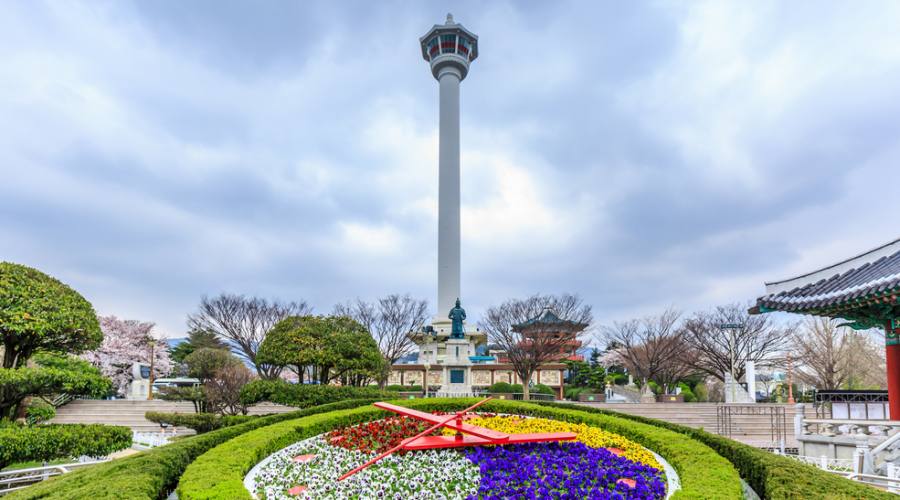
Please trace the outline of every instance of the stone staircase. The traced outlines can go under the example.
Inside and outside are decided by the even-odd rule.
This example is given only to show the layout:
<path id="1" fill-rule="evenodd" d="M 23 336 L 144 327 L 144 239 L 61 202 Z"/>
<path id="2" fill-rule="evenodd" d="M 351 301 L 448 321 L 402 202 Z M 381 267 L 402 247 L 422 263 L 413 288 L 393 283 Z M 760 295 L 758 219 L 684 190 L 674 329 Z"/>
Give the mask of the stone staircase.
<path id="1" fill-rule="evenodd" d="M 57 408 L 57 414 L 49 423 L 62 424 L 69 424 L 73 423 L 117 425 L 129 427 L 135 432 L 157 432 L 161 430 L 159 425 L 144 418 L 144 414 L 149 411 L 164 412 L 195 413 L 192 403 L 157 400 L 82 400 L 78 399 Z M 296 410 L 296 408 L 270 403 L 260 403 L 249 408 L 248 415 L 259 415 L 288 412 Z M 191 429 L 177 427 L 177 434 L 194 433 Z M 173 428 L 168 428 L 167 433 L 171 432 Z"/>
<path id="2" fill-rule="evenodd" d="M 623 403 L 578 403 L 588 406 L 655 419 L 696 428 L 701 428 L 712 433 L 717 433 L 717 403 L 637 403 L 633 404 Z M 732 414 L 731 419 L 731 438 L 755 446 L 772 446 L 772 418 L 764 414 L 738 415 Z M 789 448 L 798 447 L 793 430 L 795 409 L 794 405 L 758 404 L 754 406 L 760 409 L 777 406 L 784 408 L 784 430 L 785 446 Z"/>

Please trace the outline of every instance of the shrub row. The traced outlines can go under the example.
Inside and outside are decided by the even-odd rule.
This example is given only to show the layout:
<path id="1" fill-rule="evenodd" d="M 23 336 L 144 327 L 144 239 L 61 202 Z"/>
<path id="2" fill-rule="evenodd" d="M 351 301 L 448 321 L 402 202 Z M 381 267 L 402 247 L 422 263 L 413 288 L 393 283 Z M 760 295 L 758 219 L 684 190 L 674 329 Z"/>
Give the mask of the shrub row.
<path id="1" fill-rule="evenodd" d="M 386 413 L 371 406 L 334 412 L 282 422 L 249 432 L 207 451 L 188 467 L 179 483 L 178 494 L 182 500 L 211 499 L 249 499 L 250 495 L 243 485 L 243 478 L 252 467 L 266 456 L 296 441 L 329 431 L 333 428 L 379 418 Z M 576 410 L 545 407 L 530 403 L 507 401 L 493 401 L 481 408 L 485 411 L 524 414 L 598 426 L 610 431 L 623 435 L 652 449 L 667 459 L 679 471 L 682 487 L 676 494 L 677 498 L 733 499 L 740 498 L 742 493 L 739 475 L 731 464 L 707 446 L 681 434 L 647 424 L 631 421 L 608 415 L 593 414 Z M 426 411 L 454 411 L 474 403 L 476 399 L 425 399 L 400 401 L 398 404 Z"/>
<path id="2" fill-rule="evenodd" d="M 896 498 L 896 496 L 859 483 L 854 482 L 812 466 L 747 445 L 703 430 L 639 416 L 623 414 L 611 411 L 562 403 L 549 403 L 538 403 L 543 406 L 569 410 L 574 409 L 594 414 L 605 415 L 612 415 L 637 422 L 645 423 L 668 429 L 688 436 L 707 445 L 732 463 L 738 470 L 742 478 L 764 499 L 811 498 L 822 499 L 841 499 L 848 498 L 885 499 Z"/>
<path id="3" fill-rule="evenodd" d="M 256 428 L 313 414 L 357 407 L 370 404 L 373 400 L 351 400 L 288 413 L 259 417 L 245 423 L 182 439 L 171 444 L 128 457 L 76 471 L 45 481 L 8 495 L 3 500 L 39 499 L 48 498 L 65 500 L 98 499 L 118 500 L 126 498 L 130 500 L 153 500 L 164 498 L 173 490 L 185 468 L 198 456 L 211 448 Z"/>
<path id="4" fill-rule="evenodd" d="M 505 382 L 497 382 L 488 387 L 488 392 L 492 394 L 506 394 L 510 393 L 519 394 L 523 392 L 523 386 L 520 384 L 512 384 Z M 555 395 L 556 391 L 544 384 L 537 384 L 530 388 L 530 394 L 538 394 Z"/>
<path id="5" fill-rule="evenodd" d="M 179 413 L 145 412 L 145 418 L 150 421 L 162 424 L 163 423 L 174 426 L 191 428 L 200 434 L 224 427 L 232 426 L 241 424 L 259 417 L 248 415 L 223 415 L 211 413 Z"/>
<path id="6" fill-rule="evenodd" d="M 408 385 L 392 384 L 385 387 L 386 390 L 392 392 L 419 392 L 423 391 L 423 386 L 419 385 Z M 377 386 L 370 386 L 370 388 L 377 388 Z"/>
<path id="7" fill-rule="evenodd" d="M 64 424 L 60 425 L 25 426 L 15 425 L 0 427 L 0 469 L 17 462 L 34 461 L 47 461 L 63 458 L 74 458 L 84 455 L 95 457 L 103 457 L 111 453 L 131 446 L 132 434 L 130 428 L 93 424 L 89 425 L 79 424 Z"/>
<path id="8" fill-rule="evenodd" d="M 305 408 L 351 399 L 388 399 L 396 397 L 396 393 L 385 392 L 376 388 L 343 386 L 294 384 L 281 380 L 269 380 L 259 379 L 246 384 L 241 390 L 241 402 L 247 406 L 265 401 L 301 408 Z"/>

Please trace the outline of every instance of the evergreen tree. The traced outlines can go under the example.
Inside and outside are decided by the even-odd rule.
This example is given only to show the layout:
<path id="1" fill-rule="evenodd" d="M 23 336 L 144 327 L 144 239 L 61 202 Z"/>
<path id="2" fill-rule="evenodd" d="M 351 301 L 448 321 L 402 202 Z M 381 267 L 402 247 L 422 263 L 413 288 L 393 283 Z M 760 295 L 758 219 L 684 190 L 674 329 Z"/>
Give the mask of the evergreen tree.
<path id="1" fill-rule="evenodd" d="M 202 348 L 219 349 L 223 349 L 228 350 L 228 345 L 218 338 L 214 332 L 203 329 L 194 328 L 188 334 L 188 340 L 179 344 L 170 350 L 170 358 L 177 363 L 183 363 L 186 357 L 195 351 Z"/>

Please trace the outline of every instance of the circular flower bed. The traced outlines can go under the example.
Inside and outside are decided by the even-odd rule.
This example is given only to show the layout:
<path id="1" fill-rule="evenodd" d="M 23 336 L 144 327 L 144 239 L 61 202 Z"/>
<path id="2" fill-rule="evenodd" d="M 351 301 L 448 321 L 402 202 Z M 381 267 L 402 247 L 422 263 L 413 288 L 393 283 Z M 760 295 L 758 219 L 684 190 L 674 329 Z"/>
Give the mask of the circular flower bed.
<path id="1" fill-rule="evenodd" d="M 594 427 L 544 419 L 509 416 L 482 416 L 469 419 L 468 423 L 509 433 L 554 432 L 567 431 L 577 433 L 576 442 L 536 443 L 500 446 L 485 446 L 395 453 L 341 482 L 336 481 L 339 476 L 428 427 L 425 423 L 404 417 L 394 417 L 340 429 L 296 443 L 270 456 L 248 475 L 246 485 L 261 498 L 273 499 L 314 498 L 340 499 L 351 498 L 437 499 L 463 498 L 494 499 L 517 498 L 628 498 L 653 499 L 666 497 L 666 484 L 660 466 L 649 451 L 622 437 Z"/>

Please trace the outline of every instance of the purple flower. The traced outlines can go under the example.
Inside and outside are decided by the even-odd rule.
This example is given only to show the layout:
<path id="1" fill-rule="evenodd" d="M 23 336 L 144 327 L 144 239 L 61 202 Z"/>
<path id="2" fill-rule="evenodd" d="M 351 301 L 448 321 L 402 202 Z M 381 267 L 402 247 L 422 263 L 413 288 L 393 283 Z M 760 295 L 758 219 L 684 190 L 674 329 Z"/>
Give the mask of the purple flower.
<path id="1" fill-rule="evenodd" d="M 506 446 L 477 447 L 466 450 L 466 457 L 480 468 L 481 478 L 477 494 L 469 497 L 475 499 L 511 498 L 606 499 L 656 499 L 665 497 L 665 484 L 659 470 L 614 454 L 602 448 L 591 448 L 581 443 L 534 443 Z M 634 487 L 618 482 L 622 478 L 634 480 Z"/>

